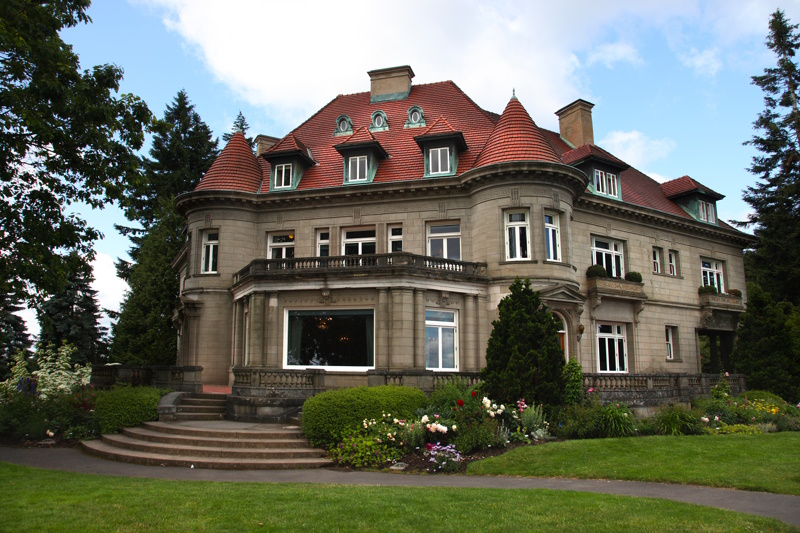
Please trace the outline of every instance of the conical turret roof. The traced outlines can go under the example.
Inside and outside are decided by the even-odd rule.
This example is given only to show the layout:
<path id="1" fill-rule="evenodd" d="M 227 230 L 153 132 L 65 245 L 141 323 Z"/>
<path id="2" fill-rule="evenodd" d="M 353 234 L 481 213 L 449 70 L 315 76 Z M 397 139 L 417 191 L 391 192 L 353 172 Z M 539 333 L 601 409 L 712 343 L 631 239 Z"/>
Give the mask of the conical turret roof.
<path id="1" fill-rule="evenodd" d="M 232 137 L 194 190 L 231 190 L 256 193 L 259 189 L 262 178 L 262 170 L 242 132 L 236 132 Z"/>

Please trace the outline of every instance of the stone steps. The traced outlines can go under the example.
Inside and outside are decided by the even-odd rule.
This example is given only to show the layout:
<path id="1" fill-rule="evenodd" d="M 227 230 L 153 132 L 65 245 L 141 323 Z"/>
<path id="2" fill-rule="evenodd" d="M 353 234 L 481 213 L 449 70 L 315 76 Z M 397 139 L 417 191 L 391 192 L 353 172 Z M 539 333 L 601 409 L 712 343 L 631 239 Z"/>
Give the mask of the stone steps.
<path id="1" fill-rule="evenodd" d="M 149 422 L 140 427 L 124 429 L 122 434 L 103 435 L 102 439 L 81 442 L 83 450 L 92 455 L 117 461 L 147 465 L 240 470 L 250 469 L 257 470 L 272 469 L 315 468 L 329 466 L 333 463 L 326 458 L 323 450 L 310 448 L 299 428 L 283 426 L 279 424 L 245 424 L 218 420 L 213 422 L 196 421 L 180 423 Z"/>
<path id="2" fill-rule="evenodd" d="M 220 420 L 225 418 L 227 411 L 227 403 L 226 396 L 220 394 L 204 393 L 195 393 L 191 395 L 182 397 L 176 407 L 175 418 L 176 421 L 188 421 L 192 420 L 201 421 Z"/>

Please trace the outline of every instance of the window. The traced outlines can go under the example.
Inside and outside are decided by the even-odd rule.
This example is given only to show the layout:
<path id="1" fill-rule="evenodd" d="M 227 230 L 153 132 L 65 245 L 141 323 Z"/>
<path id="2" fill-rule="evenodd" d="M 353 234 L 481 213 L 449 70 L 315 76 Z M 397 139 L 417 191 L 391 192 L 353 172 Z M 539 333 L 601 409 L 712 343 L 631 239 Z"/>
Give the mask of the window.
<path id="1" fill-rule="evenodd" d="M 677 327 L 673 326 L 665 326 L 666 344 L 666 349 L 667 347 L 666 358 L 668 360 L 676 360 L 676 349 Z"/>
<path id="2" fill-rule="evenodd" d="M 203 246 L 202 269 L 202 273 L 217 273 L 218 263 L 219 232 L 215 231 L 212 232 L 207 232 L 203 234 Z"/>
<path id="3" fill-rule="evenodd" d="M 379 110 L 372 113 L 370 131 L 383 131 L 388 130 L 388 121 L 386 115 L 383 111 Z"/>
<path id="4" fill-rule="evenodd" d="M 350 157 L 348 161 L 349 166 L 348 177 L 348 182 L 352 182 L 367 181 L 367 163 L 368 159 L 367 156 L 356 156 L 354 157 Z"/>
<path id="5" fill-rule="evenodd" d="M 455 311 L 433 310 L 425 310 L 426 328 L 426 368 L 433 370 L 457 370 L 457 327 Z"/>
<path id="6" fill-rule="evenodd" d="M 621 242 L 603 238 L 592 238 L 592 263 L 601 265 L 605 267 L 609 277 L 624 277 L 623 258 L 623 246 Z"/>
<path id="7" fill-rule="evenodd" d="M 662 273 L 661 264 L 661 258 L 662 252 L 661 248 L 653 247 L 652 251 L 653 269 L 653 273 Z"/>
<path id="8" fill-rule="evenodd" d="M 546 244 L 546 260 L 551 261 L 561 261 L 560 244 L 559 218 L 557 213 L 545 212 L 544 217 Z"/>
<path id="9" fill-rule="evenodd" d="M 617 175 L 608 173 L 599 170 L 595 170 L 595 192 L 598 194 L 617 198 L 618 196 Z"/>
<path id="10" fill-rule="evenodd" d="M 403 233 L 402 226 L 398 225 L 389 225 L 388 228 L 388 248 L 390 253 L 399 252 L 403 252 Z"/>
<path id="11" fill-rule="evenodd" d="M 286 259 L 294 257 L 294 241 L 295 237 L 293 233 L 280 233 L 278 234 L 271 234 L 268 243 L 269 250 L 268 252 L 270 259 Z"/>
<path id="12" fill-rule="evenodd" d="M 524 212 L 505 212 L 505 218 L 506 236 L 505 240 L 506 250 L 506 259 L 511 261 L 516 260 L 525 260 L 530 259 L 530 254 L 529 231 L 527 214 Z"/>
<path id="13" fill-rule="evenodd" d="M 428 227 L 428 254 L 432 257 L 459 260 L 461 259 L 460 242 L 460 224 L 443 224 L 441 225 L 432 225 Z"/>
<path id="14" fill-rule="evenodd" d="M 286 310 L 285 347 L 285 363 L 287 367 L 326 367 L 340 370 L 351 369 L 361 369 L 374 367 L 374 310 L 349 309 L 347 310 Z"/>
<path id="15" fill-rule="evenodd" d="M 287 188 L 291 187 L 292 183 L 292 164 L 281 164 L 275 166 L 275 174 L 274 189 Z"/>
<path id="16" fill-rule="evenodd" d="M 449 147 L 443 147 L 439 148 L 433 148 L 429 150 L 429 175 L 446 174 L 450 173 L 450 166 Z"/>
<path id="17" fill-rule="evenodd" d="M 342 245 L 343 255 L 355 255 L 376 254 L 376 233 L 375 229 L 352 229 L 350 230 L 345 230 Z"/>
<path id="18" fill-rule="evenodd" d="M 328 257 L 330 254 L 330 247 L 329 230 L 325 229 L 326 230 L 317 230 L 317 257 Z"/>
<path id="19" fill-rule="evenodd" d="M 334 135 L 339 135 L 352 134 L 352 122 L 350 118 L 346 115 L 340 115 L 336 120 L 336 125 Z"/>
<path id="20" fill-rule="evenodd" d="M 715 212 L 714 205 L 715 204 L 700 200 L 699 203 L 699 216 L 700 220 L 705 221 L 711 223 L 715 223 Z"/>
<path id="21" fill-rule="evenodd" d="M 422 127 L 426 125 L 422 109 L 418 106 L 412 106 L 407 110 L 408 118 L 404 126 L 406 128 L 413 128 Z"/>
<path id="22" fill-rule="evenodd" d="M 714 286 L 719 293 L 724 293 L 724 287 L 723 266 L 721 262 L 710 260 L 701 260 L 701 269 L 703 286 Z"/>
<path id="23" fill-rule="evenodd" d="M 557 335 L 558 341 L 564 355 L 565 360 L 569 361 L 569 352 L 566 321 L 558 313 L 553 313 L 555 319 L 559 321 L 560 326 Z"/>
<path id="24" fill-rule="evenodd" d="M 598 356 L 599 372 L 627 372 L 627 361 L 625 328 L 625 324 L 602 324 L 598 323 L 597 328 Z"/>
<path id="25" fill-rule="evenodd" d="M 674 250 L 668 250 L 668 260 L 669 276 L 678 276 L 678 252 Z"/>

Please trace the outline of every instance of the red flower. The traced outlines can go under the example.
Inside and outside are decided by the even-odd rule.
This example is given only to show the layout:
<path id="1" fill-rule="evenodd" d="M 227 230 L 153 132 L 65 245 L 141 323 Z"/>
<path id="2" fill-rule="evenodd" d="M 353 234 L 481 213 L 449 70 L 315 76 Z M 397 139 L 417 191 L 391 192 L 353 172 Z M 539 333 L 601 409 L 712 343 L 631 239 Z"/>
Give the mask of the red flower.
<path id="1" fill-rule="evenodd" d="M 472 398 L 473 397 L 477 396 L 477 391 L 473 390 L 471 394 Z"/>
<path id="2" fill-rule="evenodd" d="M 464 405 L 464 401 L 462 399 L 458 399 L 457 402 L 456 402 L 459 407 L 463 407 Z"/>

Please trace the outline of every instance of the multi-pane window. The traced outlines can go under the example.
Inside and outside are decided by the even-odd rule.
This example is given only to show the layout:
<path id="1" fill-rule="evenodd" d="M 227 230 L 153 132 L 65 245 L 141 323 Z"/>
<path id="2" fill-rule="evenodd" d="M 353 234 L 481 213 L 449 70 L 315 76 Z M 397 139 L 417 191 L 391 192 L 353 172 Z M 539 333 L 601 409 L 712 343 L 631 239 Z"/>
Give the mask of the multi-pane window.
<path id="1" fill-rule="evenodd" d="M 654 246 L 652 250 L 653 272 L 656 273 L 662 273 L 661 260 L 662 250 Z"/>
<path id="2" fill-rule="evenodd" d="M 390 225 L 387 230 L 388 236 L 388 248 L 390 253 L 403 251 L 403 230 L 401 225 Z"/>
<path id="3" fill-rule="evenodd" d="M 213 232 L 207 232 L 203 234 L 203 246 L 202 269 L 202 273 L 217 273 L 218 257 L 219 235 L 218 231 Z"/>
<path id="4" fill-rule="evenodd" d="M 721 262 L 712 260 L 701 260 L 701 269 L 703 286 L 714 286 L 720 294 L 724 292 L 724 287 L 723 266 Z"/>
<path id="5" fill-rule="evenodd" d="M 435 310 L 425 310 L 426 328 L 426 368 L 432 370 L 457 370 L 458 366 L 457 347 L 457 319 L 455 311 Z"/>
<path id="6" fill-rule="evenodd" d="M 699 200 L 699 216 L 700 220 L 705 221 L 711 223 L 715 223 L 716 220 L 714 204 L 705 201 Z"/>
<path id="7" fill-rule="evenodd" d="M 349 158 L 348 163 L 349 164 L 348 181 L 352 182 L 367 181 L 367 166 L 368 160 L 367 156 L 355 156 Z"/>
<path id="8" fill-rule="evenodd" d="M 450 166 L 449 147 L 443 147 L 439 148 L 433 148 L 429 150 L 429 173 L 430 175 L 450 173 Z"/>
<path id="9" fill-rule="evenodd" d="M 269 251 L 268 251 L 270 259 L 285 259 L 294 257 L 294 249 L 295 237 L 293 233 L 278 233 L 276 234 L 270 234 L 268 243 Z"/>
<path id="10" fill-rule="evenodd" d="M 322 230 L 317 230 L 317 257 L 328 257 L 330 254 L 330 235 L 329 230 L 326 229 Z"/>
<path id="11" fill-rule="evenodd" d="M 428 226 L 428 255 L 432 257 L 449 259 L 454 260 L 461 260 L 460 233 L 460 224 L 438 224 Z"/>
<path id="12" fill-rule="evenodd" d="M 527 214 L 524 212 L 505 212 L 506 238 L 506 260 L 523 260 L 530 259 L 529 231 Z"/>
<path id="13" fill-rule="evenodd" d="M 600 372 L 628 372 L 626 345 L 626 336 L 625 332 L 626 328 L 624 324 L 610 323 L 607 324 L 597 323 L 597 341 L 598 367 Z"/>
<path id="14" fill-rule="evenodd" d="M 363 255 L 376 253 L 376 232 L 374 228 L 372 229 L 352 229 L 344 231 L 344 236 L 342 240 L 342 247 L 343 255 Z"/>
<path id="15" fill-rule="evenodd" d="M 673 326 L 665 326 L 666 346 L 666 360 L 674 360 L 676 357 L 675 349 L 676 351 L 676 336 L 677 328 Z"/>
<path id="16" fill-rule="evenodd" d="M 668 272 L 670 276 L 678 276 L 678 252 L 674 250 L 668 250 L 668 267 L 669 271 Z"/>
<path id="17" fill-rule="evenodd" d="M 623 245 L 621 242 L 603 238 L 592 238 L 592 263 L 604 266 L 610 278 L 611 277 L 624 277 Z"/>
<path id="18" fill-rule="evenodd" d="M 292 183 L 292 164 L 281 164 L 275 166 L 275 174 L 274 189 L 287 188 L 291 187 Z"/>
<path id="19" fill-rule="evenodd" d="M 595 170 L 595 182 L 594 180 L 595 192 L 598 194 L 618 198 L 618 186 L 617 175 L 609 173 L 599 170 Z"/>
<path id="20" fill-rule="evenodd" d="M 546 212 L 544 214 L 544 219 L 546 246 L 546 260 L 551 261 L 561 261 L 560 241 L 559 220 L 557 213 Z"/>

